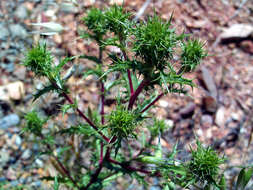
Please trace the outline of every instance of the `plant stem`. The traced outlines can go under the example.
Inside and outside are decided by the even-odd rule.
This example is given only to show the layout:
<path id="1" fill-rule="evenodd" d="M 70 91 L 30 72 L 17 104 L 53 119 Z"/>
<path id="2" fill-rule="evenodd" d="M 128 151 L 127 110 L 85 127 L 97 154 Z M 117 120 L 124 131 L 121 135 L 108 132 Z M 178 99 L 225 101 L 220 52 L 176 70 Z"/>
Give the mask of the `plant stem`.
<path id="1" fill-rule="evenodd" d="M 100 113 L 101 117 L 101 123 L 103 126 L 104 122 L 104 103 L 105 99 L 104 90 L 104 83 L 102 79 L 100 83 L 101 85 L 101 96 L 100 94 L 101 100 L 101 109 Z M 103 47 L 102 49 L 101 44 L 98 45 L 100 45 L 99 50 L 99 60 L 101 65 L 102 65 L 103 53 Z"/>
<path id="2" fill-rule="evenodd" d="M 130 171 L 136 171 L 146 174 L 152 174 L 152 172 L 150 171 L 145 170 L 140 168 L 136 168 L 124 163 L 119 162 L 110 158 L 108 158 L 108 161 L 114 164 L 119 165 L 123 168 Z"/>
<path id="3" fill-rule="evenodd" d="M 131 73 L 130 69 L 127 69 L 128 78 L 129 82 L 130 92 L 131 96 L 132 96 L 134 92 L 133 85 L 131 77 Z M 120 44 L 124 47 L 126 47 L 126 44 L 123 37 L 121 36 L 123 35 L 118 34 L 120 42 Z M 124 60 L 128 60 L 127 54 L 124 48 L 121 48 L 121 50 Z"/>
<path id="4" fill-rule="evenodd" d="M 128 110 L 131 110 L 132 109 L 135 102 L 138 96 L 141 92 L 145 86 L 149 84 L 149 81 L 145 80 L 144 78 L 134 93 L 130 98 L 128 108 Z"/>
<path id="5" fill-rule="evenodd" d="M 97 131 L 106 142 L 108 142 L 111 140 L 107 137 L 100 131 L 99 130 L 95 125 L 89 118 L 85 116 L 79 108 L 76 108 L 76 109 L 79 114 L 92 128 Z M 69 103 L 72 104 L 74 103 L 72 99 L 64 92 L 63 91 L 62 96 L 64 96 Z"/>
<path id="6" fill-rule="evenodd" d="M 154 100 L 141 111 L 141 113 L 145 112 L 147 110 L 159 100 L 164 94 L 165 93 L 162 93 L 156 97 L 155 100 Z"/>
<path id="7" fill-rule="evenodd" d="M 130 91 L 131 97 L 134 93 L 134 91 L 131 77 L 131 71 L 128 69 L 127 71 L 129 83 Z"/>
<path id="8" fill-rule="evenodd" d="M 56 161 L 57 163 L 65 174 L 72 182 L 76 187 L 79 187 L 77 183 L 72 177 L 70 174 L 70 173 L 66 167 L 65 169 L 65 167 L 57 157 L 58 156 L 54 156 L 53 154 L 53 157 Z M 50 144 L 47 143 L 46 145 L 48 150 L 51 152 L 53 152 L 53 150 L 50 145 Z M 41 139 L 45 139 L 45 138 L 41 133 L 40 137 Z"/>
<path id="9" fill-rule="evenodd" d="M 104 110 L 104 103 L 105 99 L 104 92 L 104 84 L 105 83 L 101 82 L 101 109 L 100 113 L 101 117 L 101 123 L 103 126 L 105 121 L 104 118 L 104 113 L 105 115 Z"/>
<path id="10" fill-rule="evenodd" d="M 103 164 L 102 165 L 103 161 L 100 165 L 99 163 L 99 166 L 96 170 L 95 172 L 91 177 L 90 181 L 86 186 L 81 188 L 81 190 L 87 190 L 90 186 L 91 185 L 95 182 L 96 182 L 96 181 L 98 177 L 100 172 L 101 172 Z"/>
<path id="11" fill-rule="evenodd" d="M 106 158 L 107 160 L 110 159 L 110 151 L 111 151 L 110 147 L 108 147 L 106 153 L 104 157 L 102 156 L 101 158 L 101 155 L 103 155 L 103 151 L 100 151 L 100 155 L 99 166 L 96 170 L 95 172 L 91 177 L 90 182 L 84 187 L 80 189 L 82 190 L 87 190 L 90 186 L 91 185 L 95 182 L 96 182 L 100 172 L 101 172 L 101 171 L 103 167 L 103 163 Z"/>

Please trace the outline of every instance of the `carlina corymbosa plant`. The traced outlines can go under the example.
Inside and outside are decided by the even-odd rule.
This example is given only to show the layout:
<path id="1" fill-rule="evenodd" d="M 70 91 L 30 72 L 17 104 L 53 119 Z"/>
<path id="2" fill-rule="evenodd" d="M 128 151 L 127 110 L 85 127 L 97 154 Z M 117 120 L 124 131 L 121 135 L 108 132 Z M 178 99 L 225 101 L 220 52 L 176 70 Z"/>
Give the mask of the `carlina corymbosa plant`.
<path id="1" fill-rule="evenodd" d="M 82 20 L 86 26 L 86 30 L 80 32 L 82 37 L 92 39 L 98 46 L 98 56 L 79 55 L 61 60 L 58 65 L 54 64 L 52 55 L 47 49 L 45 44 L 36 44 L 25 56 L 24 65 L 38 77 L 43 77 L 47 79 L 47 83 L 34 94 L 34 100 L 47 93 L 54 91 L 68 102 L 61 107 L 64 115 L 71 108 L 83 119 L 76 125 L 42 131 L 49 118 L 41 119 L 36 111 L 29 112 L 25 117 L 27 124 L 24 131 L 34 134 L 44 147 L 44 152 L 55 159 L 59 175 L 45 177 L 45 179 L 54 181 L 54 189 L 58 189 L 63 186 L 73 189 L 88 190 L 98 190 L 110 185 L 112 181 L 121 176 L 127 175 L 148 187 L 147 177 L 155 177 L 160 179 L 160 185 L 165 189 L 173 189 L 177 187 L 186 187 L 215 188 L 222 189 L 224 185 L 224 180 L 217 181 L 221 176 L 219 172 L 219 167 L 225 159 L 219 157 L 215 151 L 210 148 L 204 148 L 197 140 L 197 150 L 191 150 L 191 159 L 186 163 L 176 159 L 177 147 L 176 142 L 173 149 L 169 155 L 164 155 L 160 141 L 157 146 L 151 144 L 158 137 L 169 128 L 163 120 L 156 118 L 149 113 L 150 108 L 162 97 L 168 93 L 186 93 L 195 86 L 192 79 L 186 78 L 184 74 L 193 71 L 207 55 L 202 41 L 192 38 L 184 33 L 178 34 L 172 26 L 172 16 L 168 22 L 156 15 L 148 17 L 146 21 L 131 21 L 132 15 L 128 13 L 120 6 L 114 6 L 103 10 L 91 8 Z M 77 101 L 72 99 L 71 93 L 68 87 L 68 77 L 63 77 L 64 65 L 78 58 L 93 61 L 96 66 L 85 71 L 83 76 L 94 75 L 98 78 L 100 96 L 99 111 L 89 109 L 85 110 L 79 109 Z M 66 140 L 70 136 L 77 135 L 81 140 L 79 145 L 68 147 L 58 144 L 56 135 L 62 135 Z M 114 110 L 105 113 L 105 103 L 107 96 L 113 88 L 117 88 L 116 103 Z M 130 141 L 140 141 L 142 146 L 140 150 L 135 150 L 128 142 Z M 107 46 L 115 46 L 122 50 L 120 54 L 112 53 Z M 76 161 L 73 167 L 68 166 L 69 156 Z M 90 158 L 81 156 L 82 151 L 89 151 Z M 116 76 L 116 80 L 110 81 L 111 76 Z M 111 63 L 104 64 L 109 58 Z M 160 87 L 160 93 L 158 93 L 157 87 Z M 176 55 L 180 59 L 175 59 Z"/>

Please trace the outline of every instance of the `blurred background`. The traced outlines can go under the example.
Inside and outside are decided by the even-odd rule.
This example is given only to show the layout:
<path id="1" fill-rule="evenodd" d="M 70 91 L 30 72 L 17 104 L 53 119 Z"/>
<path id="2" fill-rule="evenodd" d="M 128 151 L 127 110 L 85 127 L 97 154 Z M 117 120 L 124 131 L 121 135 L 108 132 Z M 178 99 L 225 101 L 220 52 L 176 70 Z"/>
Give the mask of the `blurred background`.
<path id="1" fill-rule="evenodd" d="M 238 173 L 238 169 L 230 166 L 248 165 L 253 163 L 253 150 L 252 145 L 253 121 L 253 0 L 123 0 L 106 0 L 78 0 L 74 1 L 60 0 L 0 0 L 0 7 L 0 145 L 0 189 L 14 188 L 27 189 L 50 189 L 50 185 L 40 177 L 57 174 L 53 161 L 46 156 L 39 156 L 40 146 L 36 143 L 32 143 L 34 139 L 21 133 L 24 113 L 33 109 L 38 110 L 43 116 L 47 117 L 54 113 L 54 119 L 48 123 L 47 128 L 65 126 L 77 122 L 78 118 L 74 112 L 62 117 L 59 110 L 64 101 L 53 94 L 32 103 L 33 94 L 35 90 L 42 87 L 43 79 L 35 79 L 32 73 L 26 70 L 22 63 L 26 50 L 32 47 L 34 43 L 45 42 L 55 57 L 55 63 L 59 62 L 59 58 L 87 53 L 97 56 L 98 50 L 96 44 L 90 41 L 81 39 L 78 33 L 84 28 L 81 19 L 91 7 L 105 8 L 115 3 L 119 5 L 123 4 L 126 10 L 131 12 L 140 19 L 145 19 L 149 15 L 153 15 L 154 11 L 164 19 L 169 19 L 173 12 L 173 25 L 179 33 L 183 31 L 206 42 L 206 48 L 209 55 L 195 73 L 190 74 L 198 86 L 189 92 L 189 96 L 184 96 L 172 94 L 163 97 L 151 111 L 157 117 L 165 119 L 171 127 L 162 137 L 162 144 L 169 151 L 178 140 L 180 152 L 179 157 L 183 159 L 187 159 L 189 147 L 195 140 L 195 136 L 206 145 L 211 145 L 219 152 L 228 158 L 226 165 L 226 177 L 232 184 L 234 176 Z M 96 79 L 92 77 L 82 80 L 84 70 L 94 65 L 89 61 L 75 59 L 76 70 L 69 80 L 68 83 L 82 110 L 86 110 L 88 106 L 93 109 L 97 108 L 99 96 Z M 143 189 L 134 182 L 119 178 L 110 189 Z M 106 111 L 110 110 L 115 102 L 113 91 L 106 101 Z M 70 166 L 74 164 L 74 159 L 68 158 Z M 60 142 L 65 143 L 65 139 L 58 137 Z M 78 143 L 77 139 L 70 139 L 71 142 Z M 48 26 L 39 23 L 52 23 Z M 154 185 L 152 190 L 160 188 Z M 113 47 L 110 51 L 118 51 Z"/>

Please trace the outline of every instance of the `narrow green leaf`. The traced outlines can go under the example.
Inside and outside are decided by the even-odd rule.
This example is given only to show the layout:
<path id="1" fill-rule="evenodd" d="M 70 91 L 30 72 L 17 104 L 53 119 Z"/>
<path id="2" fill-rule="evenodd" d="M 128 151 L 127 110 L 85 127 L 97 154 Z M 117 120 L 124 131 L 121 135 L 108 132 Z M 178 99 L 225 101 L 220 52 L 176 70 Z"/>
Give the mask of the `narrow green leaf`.
<path id="1" fill-rule="evenodd" d="M 55 71 L 56 73 L 60 73 L 60 71 L 65 64 L 70 61 L 71 61 L 77 57 L 75 56 L 71 56 L 73 57 L 67 57 L 62 60 L 60 60 L 60 63 L 55 67 Z"/>
<path id="2" fill-rule="evenodd" d="M 220 179 L 219 184 L 220 185 L 218 185 L 220 190 L 226 190 L 226 180 L 224 174 L 223 174 Z"/>
<path id="3" fill-rule="evenodd" d="M 238 176 L 238 178 L 236 184 L 236 190 L 244 190 L 246 186 L 251 178 L 253 173 L 253 168 L 249 168 L 247 171 L 246 168 L 243 168 L 240 172 Z"/>
<path id="4" fill-rule="evenodd" d="M 58 178 L 59 177 L 55 176 L 54 181 L 54 190 L 59 190 L 59 187 Z"/>
<path id="5" fill-rule="evenodd" d="M 64 104 L 61 108 L 63 118 L 64 116 L 68 110 L 73 109 L 75 109 L 77 105 L 75 104 Z"/>
<path id="6" fill-rule="evenodd" d="M 54 86 L 50 84 L 50 85 L 44 87 L 44 88 L 37 91 L 36 94 L 32 95 L 34 96 L 33 102 L 39 98 L 41 96 L 51 91 L 56 90 Z"/>
<path id="7" fill-rule="evenodd" d="M 116 80 L 114 81 L 107 81 L 109 82 L 105 84 L 105 91 L 107 92 L 112 88 L 123 83 L 122 82 L 121 80 Z"/>
<path id="8" fill-rule="evenodd" d="M 79 56 L 79 58 L 87 59 L 96 63 L 100 64 L 101 63 L 101 59 L 100 61 L 97 57 L 94 56 L 91 56 L 83 54 L 84 55 Z"/>
<path id="9" fill-rule="evenodd" d="M 173 147 L 173 149 L 170 155 L 169 154 L 169 159 L 174 159 L 174 158 L 177 153 L 177 149 L 178 143 L 176 143 Z"/>
<path id="10" fill-rule="evenodd" d="M 241 169 L 241 170 L 238 176 L 236 184 L 236 190 L 240 190 L 242 186 L 243 180 L 245 173 L 245 168 Z"/>

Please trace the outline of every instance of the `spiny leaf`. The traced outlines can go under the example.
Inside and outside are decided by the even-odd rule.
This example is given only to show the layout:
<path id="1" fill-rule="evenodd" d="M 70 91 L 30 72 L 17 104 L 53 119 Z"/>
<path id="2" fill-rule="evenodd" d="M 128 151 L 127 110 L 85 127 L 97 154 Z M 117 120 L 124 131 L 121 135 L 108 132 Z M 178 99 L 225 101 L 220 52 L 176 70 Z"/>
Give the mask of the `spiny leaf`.
<path id="1" fill-rule="evenodd" d="M 220 190 L 226 190 L 226 180 L 224 174 L 222 174 L 222 175 L 219 182 L 218 187 L 219 185 Z"/>
<path id="2" fill-rule="evenodd" d="M 101 63 L 101 59 L 100 61 L 97 57 L 94 56 L 91 56 L 83 54 L 84 55 L 79 56 L 79 58 L 87 59 L 96 63 L 100 64 Z"/>
<path id="3" fill-rule="evenodd" d="M 253 168 L 248 168 L 246 171 L 246 168 L 243 168 L 240 172 L 238 176 L 238 178 L 236 184 L 236 190 L 244 190 L 250 179 L 253 175 Z"/>
<path id="4" fill-rule="evenodd" d="M 58 178 L 59 177 L 55 176 L 54 183 L 54 190 L 59 190 L 59 187 Z"/>
<path id="5" fill-rule="evenodd" d="M 34 97 L 33 102 L 39 98 L 41 96 L 52 91 L 56 90 L 55 86 L 51 84 L 49 85 L 44 87 L 36 92 L 37 93 L 33 95 Z"/>
<path id="6" fill-rule="evenodd" d="M 68 110 L 72 109 L 76 109 L 77 107 L 77 102 L 76 99 L 74 104 L 64 104 L 61 108 L 63 118 L 64 116 Z"/>
<path id="7" fill-rule="evenodd" d="M 70 57 L 67 57 L 62 60 L 60 60 L 60 63 L 56 66 L 54 70 L 55 72 L 55 73 L 59 74 L 60 72 L 60 71 L 65 64 L 67 64 L 67 62 L 71 61 L 77 57 L 78 56 L 74 56 Z"/>

